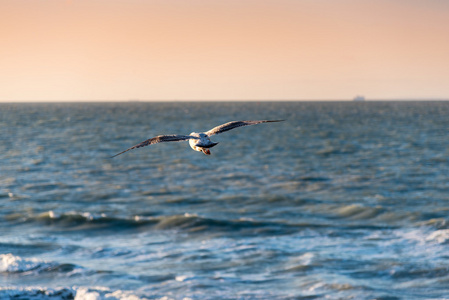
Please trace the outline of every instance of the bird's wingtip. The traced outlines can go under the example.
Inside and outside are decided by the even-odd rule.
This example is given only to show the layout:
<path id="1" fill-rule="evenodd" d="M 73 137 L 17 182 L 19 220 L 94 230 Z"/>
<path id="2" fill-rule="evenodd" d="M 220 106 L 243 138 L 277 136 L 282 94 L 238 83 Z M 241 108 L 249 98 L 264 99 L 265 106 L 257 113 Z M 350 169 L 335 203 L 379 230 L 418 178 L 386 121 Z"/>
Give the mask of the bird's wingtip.
<path id="1" fill-rule="evenodd" d="M 122 151 L 124 152 L 121 152 L 109 157 L 109 158 L 113 158 L 119 155 L 124 153 L 125 152 L 127 151 Z"/>

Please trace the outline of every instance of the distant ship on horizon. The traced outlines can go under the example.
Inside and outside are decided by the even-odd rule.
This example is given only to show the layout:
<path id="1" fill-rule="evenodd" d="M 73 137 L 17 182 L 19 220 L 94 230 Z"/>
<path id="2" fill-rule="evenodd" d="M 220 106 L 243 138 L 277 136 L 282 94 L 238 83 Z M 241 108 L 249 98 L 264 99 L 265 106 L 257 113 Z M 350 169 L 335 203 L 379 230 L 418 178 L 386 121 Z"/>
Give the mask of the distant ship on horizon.
<path id="1" fill-rule="evenodd" d="M 364 96 L 357 95 L 357 96 L 353 98 L 353 101 L 365 101 L 366 100 Z"/>

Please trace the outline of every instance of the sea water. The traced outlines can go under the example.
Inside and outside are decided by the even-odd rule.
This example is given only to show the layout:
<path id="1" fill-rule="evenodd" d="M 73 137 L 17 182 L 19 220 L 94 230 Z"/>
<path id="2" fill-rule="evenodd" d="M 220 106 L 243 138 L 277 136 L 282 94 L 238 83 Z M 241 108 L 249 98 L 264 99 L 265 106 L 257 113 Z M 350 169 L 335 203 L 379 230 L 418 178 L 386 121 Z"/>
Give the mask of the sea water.
<path id="1" fill-rule="evenodd" d="M 0 299 L 380 299 L 449 299 L 449 102 L 305 102 L 131 103 L 0 104 Z M 238 128 L 211 138 L 220 144 L 211 149 L 211 157 L 191 150 L 187 142 L 163 143 L 133 150 L 111 159 L 113 155 L 151 137 L 162 134 L 185 134 L 207 130 L 230 120 L 286 119 L 282 122 Z"/>

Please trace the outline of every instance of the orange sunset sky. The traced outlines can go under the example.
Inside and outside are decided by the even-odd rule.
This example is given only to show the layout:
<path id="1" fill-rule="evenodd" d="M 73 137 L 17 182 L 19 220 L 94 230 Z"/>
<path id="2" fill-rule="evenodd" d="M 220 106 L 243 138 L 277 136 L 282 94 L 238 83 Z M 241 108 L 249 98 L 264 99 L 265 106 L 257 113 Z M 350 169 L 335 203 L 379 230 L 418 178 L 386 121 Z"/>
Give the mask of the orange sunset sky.
<path id="1" fill-rule="evenodd" d="M 150 100 L 349 100 L 358 95 L 365 95 L 369 99 L 449 99 L 449 0 L 258 0 L 0 0 L 0 101 L 103 101 L 139 99 Z"/>

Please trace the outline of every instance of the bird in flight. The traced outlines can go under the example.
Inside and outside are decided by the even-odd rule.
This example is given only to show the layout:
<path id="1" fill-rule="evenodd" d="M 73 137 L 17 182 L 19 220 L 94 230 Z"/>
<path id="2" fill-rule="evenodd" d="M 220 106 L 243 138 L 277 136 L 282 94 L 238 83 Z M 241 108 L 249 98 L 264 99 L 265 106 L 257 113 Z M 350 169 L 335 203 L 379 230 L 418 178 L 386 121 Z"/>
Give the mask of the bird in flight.
<path id="1" fill-rule="evenodd" d="M 188 135 L 161 135 L 151 138 L 112 156 L 111 158 L 117 156 L 126 152 L 133 149 L 148 146 L 154 144 L 163 142 L 186 141 L 188 140 L 190 146 L 193 150 L 202 152 L 207 155 L 210 155 L 211 153 L 209 149 L 217 145 L 217 142 L 212 142 L 209 137 L 213 135 L 219 134 L 230 130 L 235 128 L 244 126 L 260 124 L 261 123 L 278 122 L 285 121 L 283 120 L 257 120 L 253 121 L 232 121 L 215 127 L 208 131 L 199 133 L 193 132 Z"/>

